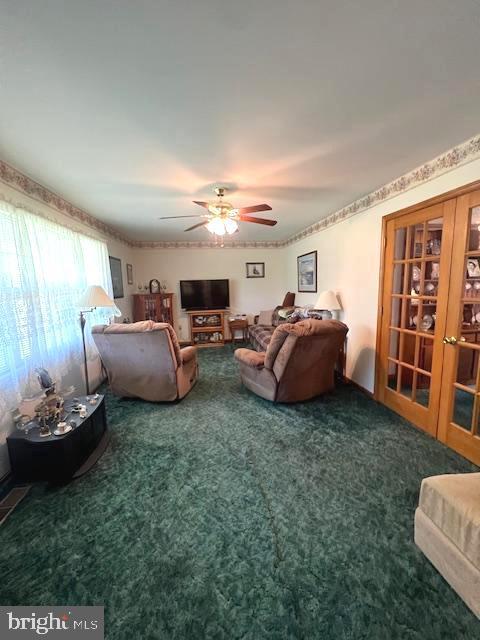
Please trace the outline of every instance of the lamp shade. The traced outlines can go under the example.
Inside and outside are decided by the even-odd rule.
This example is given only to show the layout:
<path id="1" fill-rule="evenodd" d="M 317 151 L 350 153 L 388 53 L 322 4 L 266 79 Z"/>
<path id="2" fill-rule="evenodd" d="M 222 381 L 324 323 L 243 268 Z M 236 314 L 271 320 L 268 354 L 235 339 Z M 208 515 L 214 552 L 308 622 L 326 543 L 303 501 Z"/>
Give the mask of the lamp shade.
<path id="1" fill-rule="evenodd" d="M 327 290 L 322 292 L 317 299 L 315 303 L 314 308 L 320 310 L 327 310 L 329 311 L 338 310 L 342 309 L 335 293 L 331 290 Z"/>
<path id="2" fill-rule="evenodd" d="M 78 302 L 78 307 L 81 309 L 89 309 L 101 307 L 104 308 L 114 308 L 114 315 L 121 315 L 114 301 L 108 295 L 102 287 L 98 285 L 89 285 L 86 289 Z"/>

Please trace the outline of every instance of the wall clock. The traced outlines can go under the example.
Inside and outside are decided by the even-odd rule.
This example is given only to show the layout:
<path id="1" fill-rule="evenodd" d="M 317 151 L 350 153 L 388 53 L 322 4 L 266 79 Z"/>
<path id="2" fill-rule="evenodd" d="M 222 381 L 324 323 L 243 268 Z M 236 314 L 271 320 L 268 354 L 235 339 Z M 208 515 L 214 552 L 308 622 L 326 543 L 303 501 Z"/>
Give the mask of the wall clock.
<path id="1" fill-rule="evenodd" d="M 154 294 L 155 293 L 160 293 L 160 289 L 161 289 L 159 280 L 155 279 L 151 279 L 149 284 L 150 292 L 150 293 Z"/>

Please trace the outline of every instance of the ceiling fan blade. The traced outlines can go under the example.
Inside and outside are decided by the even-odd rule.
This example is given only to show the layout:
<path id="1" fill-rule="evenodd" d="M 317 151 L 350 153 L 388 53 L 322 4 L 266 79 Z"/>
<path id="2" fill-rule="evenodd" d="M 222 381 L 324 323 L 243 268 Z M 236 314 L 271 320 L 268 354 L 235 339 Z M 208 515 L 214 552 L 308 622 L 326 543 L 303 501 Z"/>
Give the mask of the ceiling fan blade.
<path id="1" fill-rule="evenodd" d="M 207 223 L 208 225 L 208 220 L 205 221 L 197 224 L 184 230 L 185 232 L 190 231 L 195 229 L 206 225 Z"/>
<path id="2" fill-rule="evenodd" d="M 240 221 L 245 222 L 249 222 L 270 226 L 275 226 L 278 222 L 275 220 L 264 219 L 262 218 L 258 218 L 250 216 L 240 215 Z"/>
<path id="3" fill-rule="evenodd" d="M 203 207 L 208 209 L 209 204 L 208 202 L 200 201 L 192 201 L 196 204 Z"/>
<path id="4" fill-rule="evenodd" d="M 272 207 L 267 204 L 260 204 L 254 206 L 237 208 L 236 210 L 240 215 L 257 212 L 264 211 L 272 210 Z"/>
<path id="5" fill-rule="evenodd" d="M 174 219 L 183 218 L 202 217 L 202 216 L 197 214 L 195 215 L 191 214 L 193 215 L 172 216 L 167 216 L 157 218 L 160 220 Z"/>

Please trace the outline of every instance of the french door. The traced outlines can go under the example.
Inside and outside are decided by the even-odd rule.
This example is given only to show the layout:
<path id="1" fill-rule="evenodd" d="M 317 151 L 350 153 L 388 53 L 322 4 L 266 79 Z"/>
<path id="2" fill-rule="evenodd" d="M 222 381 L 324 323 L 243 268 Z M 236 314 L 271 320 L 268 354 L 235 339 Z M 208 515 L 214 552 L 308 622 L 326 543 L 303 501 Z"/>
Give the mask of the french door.
<path id="1" fill-rule="evenodd" d="M 480 465 L 480 369 L 479 365 L 480 347 L 480 190 L 457 198 L 455 228 L 450 279 L 450 286 L 444 343 L 444 362 L 442 380 L 442 391 L 439 408 L 438 438 L 452 448 L 476 464 Z"/>
<path id="2" fill-rule="evenodd" d="M 376 396 L 378 400 L 474 462 L 480 463 L 480 191 L 474 191 L 418 210 L 392 217 L 386 221 L 383 284 L 379 332 Z"/>
<path id="3" fill-rule="evenodd" d="M 449 275 L 455 218 L 455 201 L 452 200 L 387 221 L 384 279 L 382 325 L 378 398 L 382 402 L 435 437 L 437 432 L 437 410 L 440 394 L 448 295 Z"/>

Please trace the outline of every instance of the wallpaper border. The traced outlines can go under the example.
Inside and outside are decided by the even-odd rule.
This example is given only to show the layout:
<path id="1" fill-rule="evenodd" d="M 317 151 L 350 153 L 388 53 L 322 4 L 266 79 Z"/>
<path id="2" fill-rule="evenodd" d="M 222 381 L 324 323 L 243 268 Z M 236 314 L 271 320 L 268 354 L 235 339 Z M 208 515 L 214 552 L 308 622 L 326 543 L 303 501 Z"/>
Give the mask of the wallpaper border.
<path id="1" fill-rule="evenodd" d="M 78 207 L 21 172 L 4 161 L 0 159 L 0 180 L 6 184 L 31 197 L 55 209 L 59 212 L 93 229 L 131 246 L 132 242 L 121 233 L 112 227 Z"/>
<path id="2" fill-rule="evenodd" d="M 448 172 L 462 165 L 470 162 L 480 157 L 480 135 L 477 135 L 464 142 L 387 184 L 330 215 L 313 224 L 284 241 L 281 246 L 287 246 L 334 225 L 366 210 L 377 204 L 392 198 Z"/>
<path id="3" fill-rule="evenodd" d="M 237 242 L 205 241 L 195 242 L 183 241 L 153 241 L 149 242 L 143 241 L 132 241 L 132 246 L 136 248 L 149 249 L 184 249 L 188 248 L 203 249 L 235 249 L 258 248 L 268 249 L 275 248 L 279 248 L 284 245 L 284 241 L 251 241 Z"/>
<path id="4" fill-rule="evenodd" d="M 114 228 L 98 219 L 37 182 L 0 159 L 0 180 L 5 183 L 55 209 L 59 212 L 131 247 L 146 249 L 179 249 L 192 248 L 201 249 L 224 248 L 240 249 L 251 248 L 283 248 L 369 209 L 373 206 L 392 198 L 480 157 L 480 133 L 473 137 L 376 190 L 356 200 L 345 207 L 325 217 L 285 240 L 277 241 L 248 241 L 240 242 L 228 241 L 223 243 L 219 241 L 137 241 L 128 238 Z"/>

